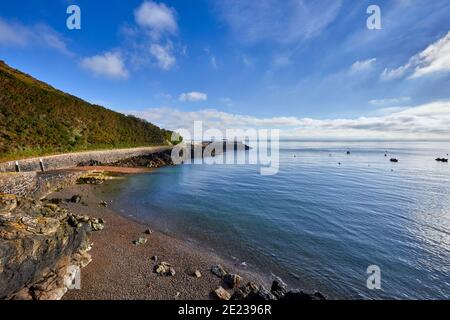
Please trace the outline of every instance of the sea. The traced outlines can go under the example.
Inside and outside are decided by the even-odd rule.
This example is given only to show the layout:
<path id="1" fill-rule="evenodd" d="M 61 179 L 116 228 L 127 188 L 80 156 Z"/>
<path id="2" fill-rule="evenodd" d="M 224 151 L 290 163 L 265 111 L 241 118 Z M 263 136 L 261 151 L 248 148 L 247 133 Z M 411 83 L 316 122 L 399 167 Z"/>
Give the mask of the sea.
<path id="1" fill-rule="evenodd" d="M 161 168 L 146 174 L 132 175 L 125 179 L 113 181 L 104 186 L 114 209 L 123 214 L 150 224 L 156 229 L 210 249 L 243 268 L 255 270 L 269 277 L 280 278 L 291 288 L 322 292 L 330 299 L 450 299 L 450 164 L 436 161 L 438 157 L 448 158 L 450 142 L 416 141 L 280 141 L 279 170 L 276 175 L 261 175 L 260 166 L 252 164 L 231 165 L 187 164 Z M 390 162 L 393 157 L 399 162 Z"/>

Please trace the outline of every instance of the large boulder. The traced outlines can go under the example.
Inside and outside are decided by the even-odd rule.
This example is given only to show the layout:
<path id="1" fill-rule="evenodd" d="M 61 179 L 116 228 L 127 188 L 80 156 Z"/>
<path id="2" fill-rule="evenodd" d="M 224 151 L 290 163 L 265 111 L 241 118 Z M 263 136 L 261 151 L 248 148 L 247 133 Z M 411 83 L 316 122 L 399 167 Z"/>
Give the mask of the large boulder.
<path id="1" fill-rule="evenodd" d="M 67 281 L 64 281 L 68 274 L 73 273 L 73 268 L 85 266 L 91 260 L 87 252 L 90 248 L 88 236 L 92 228 L 88 222 L 71 225 L 70 220 L 72 215 L 66 210 L 57 205 L 30 199 L 8 195 L 0 195 L 0 299 L 59 299 L 67 290 Z"/>
<path id="2" fill-rule="evenodd" d="M 223 278 L 224 283 L 230 288 L 234 288 L 239 286 L 242 280 L 242 277 L 236 274 L 226 274 Z"/>

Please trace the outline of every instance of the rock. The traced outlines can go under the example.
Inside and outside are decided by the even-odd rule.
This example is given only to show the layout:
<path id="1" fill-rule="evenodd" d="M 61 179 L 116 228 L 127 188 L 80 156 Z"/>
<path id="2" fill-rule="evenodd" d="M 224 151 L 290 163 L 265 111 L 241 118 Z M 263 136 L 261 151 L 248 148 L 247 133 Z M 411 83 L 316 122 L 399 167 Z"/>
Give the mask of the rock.
<path id="1" fill-rule="evenodd" d="M 270 292 L 262 286 L 261 286 L 259 290 L 257 292 L 253 291 L 250 292 L 247 296 L 245 300 L 265 301 L 272 300 L 276 300 L 276 297 Z"/>
<path id="2" fill-rule="evenodd" d="M 283 300 L 291 300 L 306 301 L 313 300 L 313 298 L 311 295 L 299 290 L 292 290 L 288 292 L 280 299 Z"/>
<path id="3" fill-rule="evenodd" d="M 77 166 L 80 167 L 96 166 L 100 166 L 104 165 L 100 162 L 95 160 L 88 160 L 90 161 L 86 161 L 78 163 Z"/>
<path id="4" fill-rule="evenodd" d="M 106 176 L 104 173 L 100 172 L 94 172 L 82 176 L 78 178 L 77 183 L 80 184 L 91 184 L 98 185 L 102 184 L 106 181 L 110 179 L 110 177 Z"/>
<path id="5" fill-rule="evenodd" d="M 63 200 L 60 198 L 52 198 L 54 199 L 50 199 L 49 202 L 49 203 L 58 205 L 62 203 Z"/>
<path id="6" fill-rule="evenodd" d="M 0 217 L 9 217 L 11 216 L 13 211 L 17 206 L 17 197 L 14 195 L 4 194 L 0 194 Z"/>
<path id="7" fill-rule="evenodd" d="M 201 278 L 202 276 L 201 272 L 198 270 L 196 270 L 193 274 L 193 276 L 197 278 Z"/>
<path id="8" fill-rule="evenodd" d="M 36 300 L 51 299 L 60 299 L 67 290 L 67 283 L 74 268 L 83 267 L 90 261 L 90 257 L 87 253 L 89 246 L 89 237 L 90 229 L 88 224 L 76 221 L 76 217 L 57 205 L 22 197 L 6 196 L 0 195 L 0 251 L 0 299 L 32 299 Z"/>
<path id="9" fill-rule="evenodd" d="M 156 256 L 152 256 L 151 259 L 152 261 L 157 262 L 158 261 L 158 257 Z"/>
<path id="10" fill-rule="evenodd" d="M 231 295 L 231 300 L 244 300 L 247 296 L 241 289 L 237 288 L 234 292 L 232 296 Z"/>
<path id="11" fill-rule="evenodd" d="M 252 282 L 248 282 L 246 285 L 240 288 L 246 296 L 251 293 L 256 293 L 260 290 L 260 286 L 257 284 Z"/>
<path id="12" fill-rule="evenodd" d="M 218 277 L 223 278 L 227 273 L 223 268 L 221 265 L 215 265 L 211 267 L 211 272 Z"/>
<path id="13" fill-rule="evenodd" d="M 77 195 L 74 195 L 70 200 L 70 202 L 75 203 L 80 203 L 81 201 L 81 196 Z"/>
<path id="14" fill-rule="evenodd" d="M 242 281 L 242 277 L 236 274 L 226 274 L 223 278 L 225 284 L 230 288 L 234 288 L 240 285 L 241 281 Z"/>
<path id="15" fill-rule="evenodd" d="M 220 286 L 213 291 L 215 296 L 217 299 L 227 301 L 231 299 L 231 297 L 230 293 L 229 293 L 222 287 Z"/>
<path id="16" fill-rule="evenodd" d="M 278 299 L 282 298 L 287 292 L 287 288 L 286 284 L 279 279 L 278 280 L 274 280 L 271 287 L 271 293 Z"/>
<path id="17" fill-rule="evenodd" d="M 133 244 L 137 246 L 140 245 L 146 244 L 148 240 L 146 239 L 148 238 L 141 237 L 138 239 L 133 241 Z"/>
<path id="18" fill-rule="evenodd" d="M 105 220 L 98 218 L 90 218 L 89 216 L 85 215 L 71 215 L 68 220 L 70 225 L 74 227 L 79 228 L 83 226 L 83 224 L 85 224 L 89 225 L 92 231 L 100 231 L 104 229 Z"/>
<path id="19" fill-rule="evenodd" d="M 161 276 L 173 276 L 176 274 L 175 270 L 169 263 L 165 262 L 160 262 L 162 263 L 157 264 L 154 269 L 154 272 Z"/>
<path id="20" fill-rule="evenodd" d="M 314 299 L 317 300 L 326 300 L 325 296 L 324 296 L 319 292 L 315 292 L 313 295 Z"/>
<path id="21" fill-rule="evenodd" d="M 144 233 L 149 235 L 153 233 L 154 232 L 150 229 L 146 229 L 144 232 Z"/>
<path id="22" fill-rule="evenodd" d="M 90 222 L 90 224 L 92 231 L 100 231 L 104 229 L 105 220 L 98 218 L 91 218 L 89 224 Z"/>

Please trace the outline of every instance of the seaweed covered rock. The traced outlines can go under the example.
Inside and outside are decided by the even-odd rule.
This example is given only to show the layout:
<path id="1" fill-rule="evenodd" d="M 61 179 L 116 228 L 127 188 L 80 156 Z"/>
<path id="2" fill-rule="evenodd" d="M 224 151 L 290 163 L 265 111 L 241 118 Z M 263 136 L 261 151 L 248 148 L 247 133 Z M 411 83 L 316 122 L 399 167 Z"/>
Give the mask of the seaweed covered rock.
<path id="1" fill-rule="evenodd" d="M 111 179 L 111 177 L 102 172 L 93 172 L 86 174 L 78 178 L 77 183 L 80 184 L 87 184 L 98 185 L 102 184 L 106 181 Z"/>
<path id="2" fill-rule="evenodd" d="M 152 153 L 145 155 L 137 156 L 129 158 L 112 163 L 108 163 L 107 166 L 124 167 L 138 167 L 157 168 L 169 165 L 174 165 L 171 156 L 171 150 L 166 150 L 159 152 Z"/>
<path id="3" fill-rule="evenodd" d="M 77 270 L 90 262 L 90 257 L 88 253 L 90 246 L 88 236 L 92 228 L 91 223 L 79 221 L 74 225 L 71 221 L 73 217 L 68 211 L 55 204 L 9 195 L 0 194 L 0 299 L 60 299 L 65 293 Z"/>

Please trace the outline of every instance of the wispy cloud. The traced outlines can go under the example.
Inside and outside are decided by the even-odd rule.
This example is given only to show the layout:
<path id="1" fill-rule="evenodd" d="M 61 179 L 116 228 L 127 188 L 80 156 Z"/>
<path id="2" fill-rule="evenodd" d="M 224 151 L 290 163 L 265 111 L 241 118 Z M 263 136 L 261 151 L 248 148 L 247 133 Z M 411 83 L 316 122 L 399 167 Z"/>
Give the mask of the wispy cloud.
<path id="1" fill-rule="evenodd" d="M 121 54 L 117 52 L 106 52 L 106 53 L 82 59 L 80 65 L 87 70 L 91 71 L 94 75 L 99 76 L 106 77 L 112 79 L 127 79 L 129 74 Z"/>
<path id="2" fill-rule="evenodd" d="M 17 46 L 34 48 L 38 47 L 42 47 L 56 50 L 66 55 L 73 55 L 73 53 L 68 49 L 66 41 L 61 34 L 60 34 L 48 25 L 44 24 L 25 25 L 21 23 L 8 21 L 0 18 L 0 46 L 4 46 L 13 47 Z"/>
<path id="3" fill-rule="evenodd" d="M 371 70 L 373 67 L 377 59 L 375 58 L 370 59 L 359 61 L 354 62 L 350 68 L 349 72 L 352 74 L 354 74 Z"/>
<path id="4" fill-rule="evenodd" d="M 210 62 L 212 68 L 216 70 L 218 69 L 218 64 L 216 56 L 213 54 L 209 48 L 204 48 L 204 51 L 208 58 Z"/>
<path id="5" fill-rule="evenodd" d="M 320 34 L 329 24 L 333 22 L 337 15 L 341 6 L 341 0 L 332 1 L 324 0 L 309 1 L 301 0 L 285 0 L 281 2 L 277 0 L 228 0 L 226 1 L 217 1 L 217 5 L 220 11 L 222 16 L 236 36 L 243 41 L 250 44 L 254 44 L 263 41 L 269 41 L 281 44 L 287 44 L 314 37 Z"/>
<path id="6" fill-rule="evenodd" d="M 163 46 L 159 44 L 152 44 L 150 47 L 150 52 L 156 61 L 157 65 L 162 69 L 164 70 L 168 70 L 176 63 L 176 59 L 173 54 L 173 49 L 172 45 L 169 43 L 164 46 Z"/>
<path id="7" fill-rule="evenodd" d="M 220 102 L 223 104 L 228 107 L 232 107 L 233 105 L 234 104 L 232 99 L 227 97 L 223 98 L 222 99 L 221 97 Z"/>
<path id="8" fill-rule="evenodd" d="M 167 128 L 174 129 L 192 129 L 194 121 L 203 121 L 205 129 L 214 128 L 224 130 L 230 128 L 276 128 L 280 129 L 283 137 L 309 138 L 356 139 L 368 138 L 379 139 L 450 139 L 450 101 L 438 101 L 426 104 L 399 110 L 395 110 L 382 116 L 372 117 L 361 117 L 354 119 L 327 119 L 323 120 L 307 118 L 287 117 L 280 117 L 262 118 L 251 116 L 227 113 L 213 109 L 206 109 L 188 112 L 170 108 L 156 108 L 141 112 L 132 113 Z"/>
<path id="9" fill-rule="evenodd" d="M 197 92 L 193 91 L 195 92 L 183 93 L 179 96 L 179 100 L 183 102 L 193 102 L 206 101 L 207 99 L 207 93 Z"/>
<path id="10" fill-rule="evenodd" d="M 24 46 L 28 43 L 31 36 L 30 30 L 22 25 L 17 23 L 8 22 L 0 18 L 0 45 L 9 46 Z"/>
<path id="11" fill-rule="evenodd" d="M 408 76 L 409 79 L 414 79 L 437 73 L 448 72 L 450 71 L 450 30 L 445 36 L 436 42 L 430 45 L 423 51 L 410 58 L 408 62 L 404 65 L 394 69 L 390 69 L 386 68 L 381 75 L 381 80 L 392 80 Z"/>
<path id="12" fill-rule="evenodd" d="M 409 97 L 401 97 L 397 98 L 393 98 L 375 99 L 371 100 L 368 102 L 372 105 L 382 107 L 397 105 L 407 103 L 411 101 L 411 98 Z"/>

